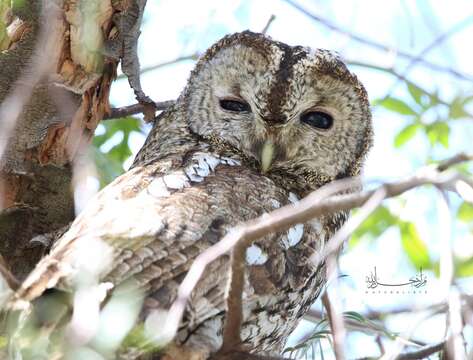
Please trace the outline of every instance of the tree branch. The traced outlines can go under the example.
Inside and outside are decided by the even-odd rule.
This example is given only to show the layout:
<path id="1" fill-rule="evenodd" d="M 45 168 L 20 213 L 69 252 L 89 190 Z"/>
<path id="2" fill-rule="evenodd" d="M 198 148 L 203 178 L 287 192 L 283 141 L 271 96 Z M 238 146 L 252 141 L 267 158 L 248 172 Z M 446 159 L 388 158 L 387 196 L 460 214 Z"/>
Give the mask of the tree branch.
<path id="1" fill-rule="evenodd" d="M 445 344 L 445 340 L 440 342 L 429 345 L 426 346 L 418 350 L 410 352 L 406 352 L 397 356 L 395 360 L 408 360 L 423 359 L 435 353 L 440 351 L 444 348 Z"/>
<path id="2" fill-rule="evenodd" d="M 103 120 L 107 120 L 121 118 L 133 115 L 144 112 L 146 108 L 144 104 L 138 103 L 135 104 L 118 108 L 114 108 L 110 109 L 110 113 L 104 116 Z M 154 104 L 157 111 L 164 110 L 171 106 L 176 102 L 173 100 L 167 100 L 169 101 L 155 102 Z"/>
<path id="3" fill-rule="evenodd" d="M 412 346 L 425 346 L 425 343 L 416 339 L 409 338 L 405 338 L 397 334 L 391 332 L 383 326 L 371 320 L 371 313 L 365 315 L 364 317 L 368 320 L 363 323 L 344 317 L 344 323 L 347 329 L 354 331 L 362 332 L 368 334 L 373 334 L 387 336 L 392 339 L 395 339 L 407 345 Z M 303 317 L 304 320 L 316 323 L 318 323 L 325 318 L 324 314 L 316 310 L 310 309 Z M 379 314 L 375 313 L 372 315 L 376 316 Z M 377 317 L 373 319 L 380 320 Z M 407 310 L 401 312 L 407 312 Z"/>
<path id="4" fill-rule="evenodd" d="M 197 61 L 200 55 L 199 53 L 195 53 L 188 55 L 182 56 L 172 60 L 149 66 L 142 67 L 139 74 L 143 74 L 147 72 L 151 71 L 167 66 L 177 63 L 190 60 Z M 126 79 L 126 75 L 123 73 L 117 77 L 117 80 Z"/>
<path id="5" fill-rule="evenodd" d="M 109 114 L 104 117 L 103 120 L 114 119 L 118 118 L 132 115 L 142 113 L 147 110 L 145 105 L 139 103 L 119 108 L 112 108 Z M 168 66 L 179 62 L 191 60 L 196 61 L 201 55 L 197 52 L 192 54 L 188 55 L 181 56 L 173 60 L 141 68 L 140 73 L 141 74 L 158 69 L 162 67 Z M 169 101 L 157 102 L 154 103 L 157 111 L 166 109 L 176 101 L 170 100 Z M 276 19 L 276 15 L 271 15 L 261 32 L 264 34 L 266 34 L 272 22 Z M 117 80 L 127 78 L 125 73 L 118 75 Z"/>
<path id="6" fill-rule="evenodd" d="M 452 183 L 458 180 L 460 176 L 458 173 L 442 173 L 435 167 L 422 168 L 417 174 L 406 179 L 393 183 L 386 183 L 373 190 L 334 196 L 328 196 L 335 190 L 339 191 L 341 182 L 347 184 L 347 179 L 332 182 L 313 192 L 296 204 L 287 205 L 243 224 L 229 231 L 223 239 L 197 256 L 179 287 L 177 296 L 168 313 L 164 328 L 160 330 L 157 336 L 161 341 L 170 341 L 176 334 L 189 298 L 192 292 L 208 264 L 236 247 L 245 248 L 255 240 L 269 234 L 285 230 L 299 223 L 304 223 L 313 218 L 355 208 L 361 206 L 377 192 L 383 189 L 386 198 L 394 197 L 414 188 L 428 184 L 433 184 L 441 187 Z M 315 266 L 324 260 L 338 249 L 341 244 L 329 241 L 320 255 L 319 254 L 313 259 Z M 453 165 L 459 163 L 461 157 L 456 157 L 455 161 L 448 161 Z M 472 156 L 465 156 L 466 159 L 471 160 Z"/>
<path id="7" fill-rule="evenodd" d="M 462 21 L 456 24 L 451 28 L 437 37 L 411 60 L 403 70 L 402 75 L 398 79 L 390 88 L 385 96 L 388 97 L 395 89 L 401 80 L 406 77 L 411 69 L 419 62 L 430 52 L 435 48 L 444 42 L 450 37 L 456 33 L 460 31 L 473 24 L 473 16 L 469 16 Z"/>
<path id="8" fill-rule="evenodd" d="M 345 355 L 343 343 L 343 339 L 345 334 L 345 330 L 343 325 L 343 319 L 338 312 L 332 305 L 327 292 L 326 290 L 322 296 L 322 302 L 327 314 L 328 319 L 332 334 L 333 340 L 333 346 L 336 360 L 341 360 L 345 359 Z"/>
<path id="9" fill-rule="evenodd" d="M 404 75 L 398 72 L 392 67 L 385 67 L 378 65 L 359 61 L 353 60 L 346 60 L 346 63 L 353 66 L 357 66 L 379 71 L 387 73 L 397 78 L 406 82 L 410 82 Z M 444 105 L 451 106 L 451 104 L 438 96 L 438 94 L 434 94 L 422 87 L 417 84 L 414 85 L 430 97 L 435 99 L 439 103 Z M 465 110 L 466 115 L 471 118 L 473 118 L 473 114 L 472 114 Z"/>
<path id="10" fill-rule="evenodd" d="M 3 278 L 6 282 L 10 288 L 11 290 L 15 290 L 19 287 L 20 283 L 8 268 L 8 266 L 2 255 L 0 253 L 0 273 Z"/>
<path id="11" fill-rule="evenodd" d="M 272 23 L 276 18 L 276 17 L 273 13 L 268 20 L 266 24 L 262 30 L 261 32 L 262 34 L 266 34 L 268 32 L 269 28 Z"/>

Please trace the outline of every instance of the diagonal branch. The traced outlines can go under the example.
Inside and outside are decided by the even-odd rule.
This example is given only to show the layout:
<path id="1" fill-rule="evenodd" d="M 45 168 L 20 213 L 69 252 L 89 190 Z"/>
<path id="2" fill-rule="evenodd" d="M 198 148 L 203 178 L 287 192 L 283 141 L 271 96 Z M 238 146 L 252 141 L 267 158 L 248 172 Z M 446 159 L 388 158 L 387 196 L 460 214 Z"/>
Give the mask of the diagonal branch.
<path id="1" fill-rule="evenodd" d="M 313 192 L 296 204 L 287 205 L 234 228 L 220 241 L 197 256 L 190 268 L 179 288 L 177 296 L 168 313 L 165 325 L 156 335 L 156 340 L 162 342 L 170 341 L 175 335 L 191 294 L 208 264 L 235 248 L 244 249 L 257 239 L 269 234 L 285 230 L 299 223 L 304 223 L 313 218 L 342 211 L 349 210 L 361 206 L 377 192 L 383 190 L 386 198 L 394 197 L 414 188 L 428 184 L 432 184 L 442 187 L 456 182 L 461 177 L 457 172 L 447 173 L 441 172 L 438 167 L 430 166 L 422 169 L 418 173 L 408 178 L 394 183 L 384 184 L 373 190 L 368 190 L 343 195 L 329 196 L 340 189 L 341 183 L 346 185 L 347 179 L 332 182 Z M 313 259 L 315 266 L 336 252 L 344 239 L 340 236 L 338 242 L 329 241 L 326 245 L 323 252 Z M 230 314 L 238 311 L 241 307 L 241 300 L 232 300 L 228 303 L 229 309 L 226 317 L 237 316 L 234 324 L 238 325 L 241 321 L 240 315 Z M 467 160 L 473 160 L 472 156 L 465 155 L 453 157 L 456 160 L 448 160 L 443 164 L 447 163 L 451 166 Z M 237 287 L 233 293 L 241 293 L 242 288 Z M 241 256 L 240 250 L 236 249 L 237 259 Z"/>
<path id="2" fill-rule="evenodd" d="M 269 28 L 274 20 L 276 19 L 276 16 L 273 14 L 272 14 L 265 25 L 261 32 L 262 34 L 266 34 L 268 32 Z"/>
<path id="3" fill-rule="evenodd" d="M 409 352 L 406 352 L 397 356 L 395 360 L 408 360 L 423 359 L 432 355 L 437 352 L 442 351 L 445 345 L 445 341 L 441 341 L 430 345 L 428 345 L 418 350 Z"/>
<path id="4" fill-rule="evenodd" d="M 332 304 L 326 290 L 322 296 L 322 302 L 327 314 L 328 319 L 332 334 L 333 340 L 333 346 L 336 360 L 342 360 L 346 358 L 345 356 L 343 342 L 345 335 L 345 330 L 343 320 L 343 318 L 338 311 Z"/>
<path id="5" fill-rule="evenodd" d="M 465 19 L 456 24 L 451 28 L 437 37 L 421 51 L 412 59 L 410 61 L 404 69 L 401 75 L 398 79 L 390 88 L 384 98 L 391 96 L 390 95 L 395 89 L 399 84 L 403 78 L 407 77 L 410 70 L 418 63 L 430 52 L 435 48 L 444 42 L 450 37 L 459 32 L 463 30 L 467 27 L 473 24 L 473 16 L 467 16 Z"/>

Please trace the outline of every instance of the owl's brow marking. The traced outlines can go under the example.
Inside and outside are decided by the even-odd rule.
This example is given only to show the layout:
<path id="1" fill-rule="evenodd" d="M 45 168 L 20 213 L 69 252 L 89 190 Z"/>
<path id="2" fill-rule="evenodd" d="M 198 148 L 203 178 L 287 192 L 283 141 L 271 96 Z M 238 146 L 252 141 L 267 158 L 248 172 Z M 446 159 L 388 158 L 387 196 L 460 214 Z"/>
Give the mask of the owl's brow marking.
<path id="1" fill-rule="evenodd" d="M 295 64 L 304 59 L 307 58 L 308 54 L 301 46 L 291 47 L 282 43 L 275 43 L 283 53 L 277 72 L 276 72 L 274 81 L 268 97 L 268 104 L 271 120 L 277 123 L 287 121 L 287 118 L 284 114 L 283 108 L 288 92 L 289 94 L 290 81 L 293 77 Z"/>

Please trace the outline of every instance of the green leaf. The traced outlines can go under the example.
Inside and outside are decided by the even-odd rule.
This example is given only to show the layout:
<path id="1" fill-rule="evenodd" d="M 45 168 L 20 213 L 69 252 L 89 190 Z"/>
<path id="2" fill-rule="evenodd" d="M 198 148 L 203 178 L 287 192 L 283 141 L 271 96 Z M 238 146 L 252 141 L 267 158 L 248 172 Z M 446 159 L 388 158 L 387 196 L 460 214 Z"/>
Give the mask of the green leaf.
<path id="1" fill-rule="evenodd" d="M 435 92 L 431 94 L 429 94 L 430 103 L 430 107 L 433 107 L 441 103 L 440 99 L 438 95 L 438 90 L 435 90 Z"/>
<path id="2" fill-rule="evenodd" d="M 426 245 L 422 240 L 416 228 L 414 223 L 405 221 L 397 223 L 401 234 L 401 241 L 403 248 L 412 264 L 417 268 L 429 269 L 432 265 L 429 254 L 428 249 Z"/>
<path id="3" fill-rule="evenodd" d="M 465 260 L 460 261 L 456 261 L 455 268 L 455 275 L 458 277 L 468 277 L 473 276 L 473 257 L 470 258 Z"/>
<path id="4" fill-rule="evenodd" d="M 396 136 L 394 140 L 394 145 L 397 149 L 403 145 L 407 142 L 413 137 L 414 137 L 417 132 L 422 126 L 422 125 L 418 123 L 414 123 L 407 126 L 402 129 Z"/>
<path id="5" fill-rule="evenodd" d="M 7 22 L 6 24 L 7 14 L 10 9 L 10 1 L 6 0 L 0 0 L 0 51 L 5 50 L 9 44 L 10 42 L 7 32 Z"/>
<path id="6" fill-rule="evenodd" d="M 426 93 L 416 85 L 413 83 L 409 81 L 407 81 L 407 85 L 409 93 L 416 103 L 422 106 L 424 106 L 422 99 L 423 95 L 426 95 Z"/>
<path id="7" fill-rule="evenodd" d="M 356 321 L 360 323 L 366 323 L 367 321 L 367 319 L 361 314 L 357 312 L 353 311 L 347 311 L 343 313 L 343 314 L 345 318 Z"/>
<path id="8" fill-rule="evenodd" d="M 379 206 L 354 232 L 351 237 L 349 243 L 350 247 L 356 246 L 361 240 L 361 239 L 366 238 L 370 240 L 374 239 L 380 236 L 386 230 L 397 222 L 397 217 L 391 213 L 387 207 L 383 206 Z"/>
<path id="9" fill-rule="evenodd" d="M 313 345 L 314 340 L 326 339 L 331 334 L 330 330 L 318 330 L 311 335 L 302 342 L 292 347 L 289 347 L 284 350 L 283 353 L 290 352 L 292 352 L 303 349 L 306 349 Z"/>
<path id="10" fill-rule="evenodd" d="M 463 202 L 459 207 L 457 215 L 458 219 L 464 222 L 473 222 L 473 205 L 470 204 L 466 202 Z"/>
<path id="11" fill-rule="evenodd" d="M 456 97 L 452 102 L 450 105 L 449 110 L 449 118 L 454 119 L 464 118 L 469 117 L 469 113 L 465 110 L 465 99 L 461 97 Z"/>
<path id="12" fill-rule="evenodd" d="M 25 5 L 25 0 L 11 0 L 11 8 L 14 10 L 22 9 Z"/>
<path id="13" fill-rule="evenodd" d="M 392 97 L 388 97 L 380 102 L 379 105 L 380 105 L 389 110 L 404 115 L 417 115 L 417 112 L 412 109 L 409 105 L 402 100 Z"/>
<path id="14" fill-rule="evenodd" d="M 473 101 L 473 95 L 465 97 L 464 96 L 462 103 L 465 105 Z"/>
<path id="15" fill-rule="evenodd" d="M 98 174 L 100 184 L 100 188 L 102 188 L 108 184 L 112 181 L 123 172 L 122 163 L 112 159 L 108 158 L 106 154 L 104 154 L 98 149 L 94 148 L 94 152 L 93 154 L 96 167 Z"/>
<path id="16" fill-rule="evenodd" d="M 428 138 L 432 146 L 438 143 L 448 149 L 449 143 L 449 139 L 450 129 L 449 125 L 445 122 L 437 121 L 433 123 L 426 126 L 425 129 Z"/>
<path id="17" fill-rule="evenodd" d="M 115 178 L 124 172 L 123 164 L 125 160 L 127 160 L 131 153 L 128 143 L 129 138 L 132 132 L 141 132 L 140 125 L 140 120 L 131 117 L 104 121 L 100 124 L 106 129 L 103 134 L 95 136 L 93 140 L 93 145 L 95 149 L 94 156 L 97 169 L 98 170 L 101 187 L 105 186 Z M 99 149 L 116 134 L 123 134 L 122 139 L 120 143 L 115 145 L 105 153 L 104 153 Z"/>

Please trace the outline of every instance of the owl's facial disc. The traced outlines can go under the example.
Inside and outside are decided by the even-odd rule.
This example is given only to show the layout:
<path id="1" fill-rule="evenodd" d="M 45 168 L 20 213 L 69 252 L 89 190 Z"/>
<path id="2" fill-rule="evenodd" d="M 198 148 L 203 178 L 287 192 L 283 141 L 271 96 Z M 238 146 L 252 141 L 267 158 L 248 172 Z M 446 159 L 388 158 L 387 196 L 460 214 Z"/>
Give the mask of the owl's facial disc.
<path id="1" fill-rule="evenodd" d="M 189 82 L 187 107 L 190 128 L 198 134 L 213 138 L 236 149 L 259 164 L 260 170 L 268 174 L 278 173 L 293 177 L 316 177 L 329 180 L 358 174 L 365 155 L 371 144 L 371 115 L 365 90 L 354 75 L 350 73 L 338 57 L 326 50 L 311 51 L 300 47 L 293 47 L 273 41 L 261 35 L 247 32 L 226 37 L 211 48 L 197 66 Z"/>

